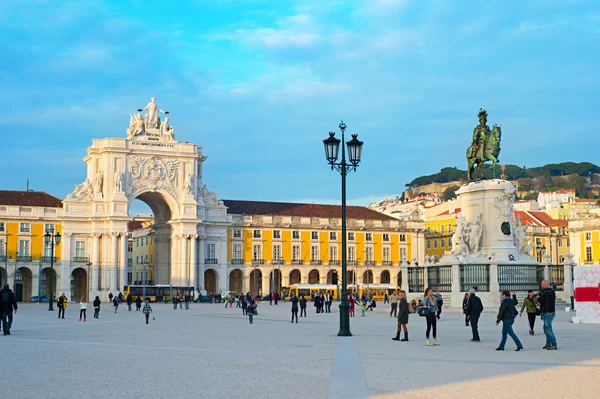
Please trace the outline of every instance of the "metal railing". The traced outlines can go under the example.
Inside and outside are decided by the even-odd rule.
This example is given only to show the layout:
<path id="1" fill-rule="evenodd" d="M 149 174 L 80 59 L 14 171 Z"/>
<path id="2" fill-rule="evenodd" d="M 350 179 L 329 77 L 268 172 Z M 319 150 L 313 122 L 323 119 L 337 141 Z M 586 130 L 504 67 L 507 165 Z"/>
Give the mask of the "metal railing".
<path id="1" fill-rule="evenodd" d="M 452 266 L 427 266 L 428 285 L 433 291 L 446 292 L 451 292 L 452 288 Z"/>
<path id="2" fill-rule="evenodd" d="M 240 265 L 244 264 L 244 260 L 242 259 L 231 259 L 231 264 L 234 265 Z"/>
<path id="3" fill-rule="evenodd" d="M 284 260 L 282 259 L 273 259 L 272 262 L 272 264 L 277 265 L 282 265 L 284 264 Z"/>
<path id="4" fill-rule="evenodd" d="M 310 262 L 311 265 L 321 265 L 323 261 L 315 259 L 311 259 Z"/>
<path id="5" fill-rule="evenodd" d="M 424 268 L 420 267 L 408 267 L 408 278 L 409 292 L 424 292 Z"/>
<path id="6" fill-rule="evenodd" d="M 52 261 L 55 262 L 57 262 L 57 257 L 43 256 L 40 259 L 41 262 L 44 263 L 48 263 Z M 31 261 L 31 257 L 30 256 L 28 261 Z"/>
<path id="7" fill-rule="evenodd" d="M 490 292 L 490 282 L 489 265 L 460 265 L 460 288 L 461 292 L 465 292 L 473 288 L 480 292 Z"/>
<path id="8" fill-rule="evenodd" d="M 218 264 L 218 259 L 210 258 L 206 259 L 205 260 L 205 264 Z"/>
<path id="9" fill-rule="evenodd" d="M 543 265 L 536 265 L 536 280 L 538 283 L 539 285 L 545 278 L 544 272 L 545 266 Z"/>
<path id="10" fill-rule="evenodd" d="M 253 259 L 252 262 L 252 264 L 261 264 L 261 265 L 265 263 L 264 260 L 265 259 Z"/>
<path id="11" fill-rule="evenodd" d="M 366 260 L 364 263 L 365 266 L 375 266 L 375 261 L 371 260 Z"/>
<path id="12" fill-rule="evenodd" d="M 391 261 L 382 261 L 382 266 L 392 266 L 393 264 L 393 262 Z"/>
<path id="13" fill-rule="evenodd" d="M 535 290 L 539 289 L 539 285 L 537 281 L 537 268 L 535 264 L 529 265 L 514 265 L 498 265 L 498 276 L 499 290 L 520 291 Z"/>
<path id="14" fill-rule="evenodd" d="M 329 265 L 334 266 L 338 266 L 342 263 L 338 260 L 330 260 L 329 263 Z"/>
<path id="15" fill-rule="evenodd" d="M 72 261 L 75 263 L 88 263 L 89 261 L 89 257 L 87 256 L 83 256 L 85 257 L 76 257 L 72 258 Z"/>
<path id="16" fill-rule="evenodd" d="M 564 265 L 550 265 L 549 267 L 550 281 L 550 285 L 554 290 L 559 291 L 564 291 L 564 278 L 565 280 L 564 271 Z"/>
<path id="17" fill-rule="evenodd" d="M 358 261 L 354 260 L 347 260 L 347 266 L 356 266 L 358 265 Z"/>
<path id="18" fill-rule="evenodd" d="M 32 261 L 32 257 L 30 256 L 17 256 L 16 259 L 17 262 L 30 262 Z M 50 257 L 47 258 L 50 259 Z"/>
<path id="19" fill-rule="evenodd" d="M 293 265 L 301 265 L 303 264 L 303 260 L 302 260 L 294 259 L 296 260 L 292 260 L 291 263 Z"/>

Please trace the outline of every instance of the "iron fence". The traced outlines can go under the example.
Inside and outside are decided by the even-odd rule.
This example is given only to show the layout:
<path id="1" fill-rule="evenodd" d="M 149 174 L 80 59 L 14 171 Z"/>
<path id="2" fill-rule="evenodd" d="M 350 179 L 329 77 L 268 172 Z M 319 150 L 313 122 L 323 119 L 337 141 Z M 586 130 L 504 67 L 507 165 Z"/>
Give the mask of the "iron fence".
<path id="1" fill-rule="evenodd" d="M 452 266 L 428 266 L 427 269 L 428 281 L 428 285 L 433 291 L 446 292 L 451 292 L 452 286 Z"/>
<path id="2" fill-rule="evenodd" d="M 529 265 L 512 265 L 498 265 L 498 279 L 500 291 L 506 290 L 513 291 L 520 291 L 535 290 L 539 289 L 539 284 L 537 280 L 537 267 L 535 264 Z"/>
<path id="3" fill-rule="evenodd" d="M 545 278 L 544 272 L 545 266 L 543 265 L 536 265 L 536 280 L 538 283 L 539 285 Z"/>
<path id="4" fill-rule="evenodd" d="M 424 292 L 424 268 L 420 267 L 408 267 L 408 278 L 409 292 Z"/>
<path id="5" fill-rule="evenodd" d="M 468 265 L 460 265 L 460 288 L 461 292 L 465 292 L 473 288 L 480 292 L 490 292 L 490 282 L 489 265 L 478 265 L 470 264 Z"/>
<path id="6" fill-rule="evenodd" d="M 556 291 L 564 291 L 564 265 L 549 265 L 550 277 L 550 286 Z"/>

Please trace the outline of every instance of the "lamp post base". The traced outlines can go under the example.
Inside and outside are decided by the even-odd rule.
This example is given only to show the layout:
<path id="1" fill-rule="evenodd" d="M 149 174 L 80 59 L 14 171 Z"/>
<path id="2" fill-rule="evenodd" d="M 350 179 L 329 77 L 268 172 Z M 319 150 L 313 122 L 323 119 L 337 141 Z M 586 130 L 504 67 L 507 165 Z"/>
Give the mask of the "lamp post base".
<path id="1" fill-rule="evenodd" d="M 340 329 L 337 335 L 340 336 L 352 336 L 352 333 L 350 331 L 349 307 L 349 303 L 347 301 L 343 301 L 339 306 L 340 312 Z"/>

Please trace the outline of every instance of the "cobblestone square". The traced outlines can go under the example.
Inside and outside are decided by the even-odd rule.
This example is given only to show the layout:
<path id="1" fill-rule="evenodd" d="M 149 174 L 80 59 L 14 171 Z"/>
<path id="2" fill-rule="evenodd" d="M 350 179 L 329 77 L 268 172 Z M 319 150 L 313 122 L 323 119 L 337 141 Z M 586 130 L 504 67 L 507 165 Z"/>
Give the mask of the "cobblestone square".
<path id="1" fill-rule="evenodd" d="M 141 312 L 127 312 L 127 305 L 120 306 L 117 314 L 109 304 L 103 304 L 99 319 L 88 318 L 87 322 L 78 322 L 79 305 L 69 303 L 65 320 L 56 320 L 57 312 L 47 312 L 47 304 L 22 304 L 15 317 L 11 337 L 0 337 L 0 351 L 4 368 L 3 396 L 14 398 L 200 397 L 205 398 L 243 397 L 248 398 L 351 398 L 358 397 L 387 398 L 448 398 L 541 395 L 547 398 L 593 397 L 600 375 L 600 344 L 597 339 L 600 325 L 569 324 L 572 313 L 558 312 L 555 322 L 559 351 L 543 351 L 544 338 L 539 318 L 534 337 L 527 335 L 527 320 L 523 318 L 517 320 L 515 330 L 525 346 L 525 351 L 516 353 L 510 338 L 504 352 L 494 352 L 500 338 L 500 327 L 495 327 L 495 313 L 485 312 L 480 319 L 481 343 L 470 343 L 470 329 L 464 326 L 463 315 L 451 310 L 444 311 L 438 326 L 439 347 L 424 347 L 425 321 L 413 314 L 408 325 L 410 342 L 397 342 L 390 340 L 395 332 L 395 320 L 387 316 L 387 305 L 382 305 L 374 312 L 351 319 L 352 338 L 337 338 L 339 314 L 335 303 L 331 314 L 316 314 L 310 305 L 307 318 L 301 318 L 298 324 L 290 324 L 290 303 L 270 304 L 262 302 L 252 326 L 236 307 L 226 309 L 221 304 L 193 304 L 190 310 L 174 310 L 169 304 L 153 304 L 153 320 L 146 326 Z"/>

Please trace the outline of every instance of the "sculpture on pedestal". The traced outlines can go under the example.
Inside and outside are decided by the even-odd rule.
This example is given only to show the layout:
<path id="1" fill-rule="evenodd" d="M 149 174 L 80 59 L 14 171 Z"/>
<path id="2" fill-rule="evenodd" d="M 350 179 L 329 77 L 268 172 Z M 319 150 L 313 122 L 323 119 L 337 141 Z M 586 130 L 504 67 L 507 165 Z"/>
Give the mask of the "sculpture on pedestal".
<path id="1" fill-rule="evenodd" d="M 126 130 L 128 138 L 132 138 L 145 132 L 145 124 L 140 113 L 130 114 L 130 127 Z"/>
<path id="2" fill-rule="evenodd" d="M 193 190 L 192 175 L 188 173 L 186 176 L 185 181 L 185 189 L 187 194 L 192 195 L 193 195 Z"/>
<path id="3" fill-rule="evenodd" d="M 515 246 L 517 249 L 519 254 L 525 255 L 524 250 L 526 238 L 526 231 L 528 227 L 527 225 L 523 225 L 520 220 L 520 215 L 517 215 L 515 225 L 513 229 L 513 234 Z"/>
<path id="4" fill-rule="evenodd" d="M 469 253 L 467 245 L 464 238 L 466 233 L 467 223 L 463 215 L 459 215 L 457 219 L 457 225 L 454 233 L 452 237 L 452 247 L 451 254 L 455 256 L 463 256 Z"/>
<path id="5" fill-rule="evenodd" d="M 88 200 L 92 198 L 92 184 L 90 179 L 86 177 L 86 180 L 81 184 L 77 185 L 75 189 L 72 193 L 67 195 L 67 200 L 78 200 L 82 201 L 84 200 Z"/>
<path id="6" fill-rule="evenodd" d="M 492 130 L 486 125 L 487 119 L 487 112 L 481 108 L 478 114 L 480 124 L 474 128 L 471 146 L 467 149 L 466 156 L 468 162 L 467 177 L 470 181 L 475 180 L 473 173 L 475 168 L 479 174 L 479 179 L 483 178 L 483 174 L 480 167 L 487 161 L 492 161 L 491 169 L 493 169 L 498 161 L 498 156 L 500 151 L 501 129 L 499 125 L 495 124 Z"/>
<path id="7" fill-rule="evenodd" d="M 483 229 L 482 218 L 482 214 L 479 214 L 474 221 L 468 223 L 465 217 L 461 215 L 458 216 L 456 229 L 452 237 L 452 249 L 449 254 L 456 256 L 463 256 L 468 255 L 477 256 L 481 255 L 480 249 L 480 245 Z"/>
<path id="8" fill-rule="evenodd" d="M 118 170 L 116 170 L 114 175 L 114 179 L 115 191 L 118 192 L 123 192 L 123 173 Z"/>
<path id="9" fill-rule="evenodd" d="M 98 170 L 96 174 L 95 181 L 95 193 L 97 193 L 102 194 L 103 190 L 103 180 L 104 180 L 103 176 L 103 172 L 100 170 Z"/>
<path id="10" fill-rule="evenodd" d="M 202 188 L 202 198 L 203 198 L 206 205 L 217 205 L 217 200 L 216 195 L 214 192 L 210 192 L 208 189 L 206 183 Z"/>
<path id="11" fill-rule="evenodd" d="M 169 138 L 169 139 L 174 140 L 174 127 L 169 125 L 169 117 L 166 117 L 164 121 L 161 123 L 160 130 L 161 133 Z"/>
<path id="12" fill-rule="evenodd" d="M 159 128 L 160 124 L 159 112 L 166 114 L 169 112 L 164 111 L 159 108 L 155 102 L 156 99 L 154 97 L 149 100 L 151 101 L 146 105 L 146 107 L 139 111 L 147 110 L 148 112 L 145 117 L 145 123 L 147 128 Z"/>

